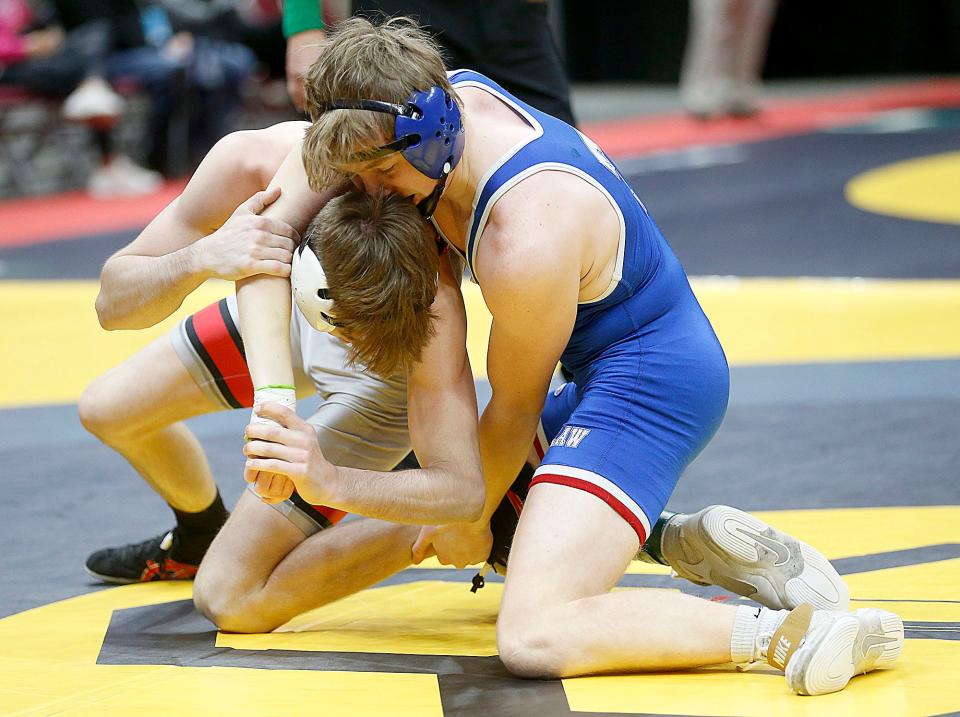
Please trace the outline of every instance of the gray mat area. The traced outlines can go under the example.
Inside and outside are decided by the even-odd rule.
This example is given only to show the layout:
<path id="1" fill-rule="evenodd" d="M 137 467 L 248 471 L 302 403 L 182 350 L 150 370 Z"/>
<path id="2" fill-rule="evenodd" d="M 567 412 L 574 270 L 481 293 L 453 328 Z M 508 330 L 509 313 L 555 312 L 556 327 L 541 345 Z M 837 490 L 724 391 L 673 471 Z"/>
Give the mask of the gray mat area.
<path id="1" fill-rule="evenodd" d="M 918 505 L 960 503 L 957 469 L 960 459 L 960 360 L 898 363 L 841 364 L 740 368 L 733 370 L 731 407 L 719 434 L 683 477 L 670 505 L 677 510 L 695 509 L 717 501 L 754 509 Z M 78 422 L 74 405 L 0 411 L 0 465 L 4 465 L 4 499 L 0 504 L 0 617 L 99 588 L 81 569 L 87 554 L 97 548 L 146 538 L 172 526 L 172 515 L 121 458 L 86 434 Z M 241 435 L 247 412 L 237 411 L 198 418 L 190 422 L 205 446 L 227 504 L 233 504 L 242 490 Z M 488 396 L 488 386 L 479 385 L 480 396 Z"/>
<path id="2" fill-rule="evenodd" d="M 960 275 L 960 226 L 920 222 L 867 213 L 848 204 L 844 196 L 845 183 L 863 172 L 902 160 L 955 150 L 960 142 L 960 129 L 947 127 L 887 134 L 870 132 L 818 133 L 722 148 L 698 148 L 619 162 L 630 181 L 673 247 L 689 275 L 790 276 L 852 276 L 906 278 L 955 278 Z"/>

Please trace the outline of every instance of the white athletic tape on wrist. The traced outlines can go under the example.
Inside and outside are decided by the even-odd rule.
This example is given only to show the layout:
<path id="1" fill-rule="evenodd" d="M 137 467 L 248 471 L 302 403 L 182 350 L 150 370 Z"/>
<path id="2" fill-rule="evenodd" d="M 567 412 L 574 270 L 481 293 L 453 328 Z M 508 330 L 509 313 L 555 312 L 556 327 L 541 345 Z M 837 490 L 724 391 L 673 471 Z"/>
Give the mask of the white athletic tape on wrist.
<path id="1" fill-rule="evenodd" d="M 258 415 L 257 409 L 265 403 L 276 403 L 295 411 L 296 403 L 296 390 L 291 388 L 269 387 L 255 389 L 254 394 L 254 399 L 253 412 L 251 417 L 250 424 L 268 424 L 279 425 L 272 419 Z"/>

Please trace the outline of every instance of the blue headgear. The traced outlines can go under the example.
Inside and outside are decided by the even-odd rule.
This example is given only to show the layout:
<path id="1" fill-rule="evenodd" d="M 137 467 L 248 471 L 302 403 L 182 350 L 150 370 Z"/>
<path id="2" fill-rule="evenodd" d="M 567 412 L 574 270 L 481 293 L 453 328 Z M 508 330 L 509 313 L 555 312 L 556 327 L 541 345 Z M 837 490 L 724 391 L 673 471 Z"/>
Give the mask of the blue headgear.
<path id="1" fill-rule="evenodd" d="M 395 140 L 373 150 L 363 152 L 357 156 L 357 161 L 369 161 L 399 151 L 411 165 L 429 178 L 440 180 L 437 189 L 421 209 L 426 216 L 430 216 L 448 175 L 458 163 L 463 153 L 465 137 L 460 108 L 449 93 L 440 87 L 434 86 L 427 90 L 414 92 L 403 105 L 376 100 L 358 100 L 336 99 L 319 106 L 321 112 L 342 109 L 375 111 L 395 115 Z"/>

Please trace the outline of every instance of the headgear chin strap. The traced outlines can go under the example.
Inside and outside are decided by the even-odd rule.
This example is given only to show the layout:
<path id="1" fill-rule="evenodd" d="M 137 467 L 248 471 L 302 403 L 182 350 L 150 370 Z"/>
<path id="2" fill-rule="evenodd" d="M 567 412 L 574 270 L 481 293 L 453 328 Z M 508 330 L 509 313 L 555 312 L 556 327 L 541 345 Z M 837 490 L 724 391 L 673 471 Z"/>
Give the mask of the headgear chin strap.
<path id="1" fill-rule="evenodd" d="M 369 161 L 399 151 L 411 165 L 429 178 L 439 180 L 438 185 L 430 195 L 417 205 L 424 217 L 431 216 L 443 190 L 447 176 L 458 163 L 463 153 L 465 137 L 460 108 L 449 93 L 439 86 L 433 86 L 427 90 L 414 92 L 403 105 L 376 100 L 359 100 L 337 99 L 320 106 L 320 111 L 351 109 L 378 112 L 395 115 L 395 140 L 372 150 L 363 152 L 355 158 L 359 161 Z"/>

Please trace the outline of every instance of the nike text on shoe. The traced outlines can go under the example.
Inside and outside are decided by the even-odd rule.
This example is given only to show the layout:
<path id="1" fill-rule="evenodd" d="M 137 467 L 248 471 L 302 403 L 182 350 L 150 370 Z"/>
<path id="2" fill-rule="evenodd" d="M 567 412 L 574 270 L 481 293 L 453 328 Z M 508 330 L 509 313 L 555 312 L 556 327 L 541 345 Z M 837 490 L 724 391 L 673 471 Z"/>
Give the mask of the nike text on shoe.
<path id="1" fill-rule="evenodd" d="M 817 609 L 846 610 L 849 605 L 848 588 L 830 562 L 816 549 L 777 530 L 751 515 L 728 506 L 710 506 L 694 514 L 674 516 L 663 529 L 662 554 L 678 576 L 699 584 L 716 585 L 749 598 L 771 609 L 792 609 L 803 603 L 810 603 Z"/>

